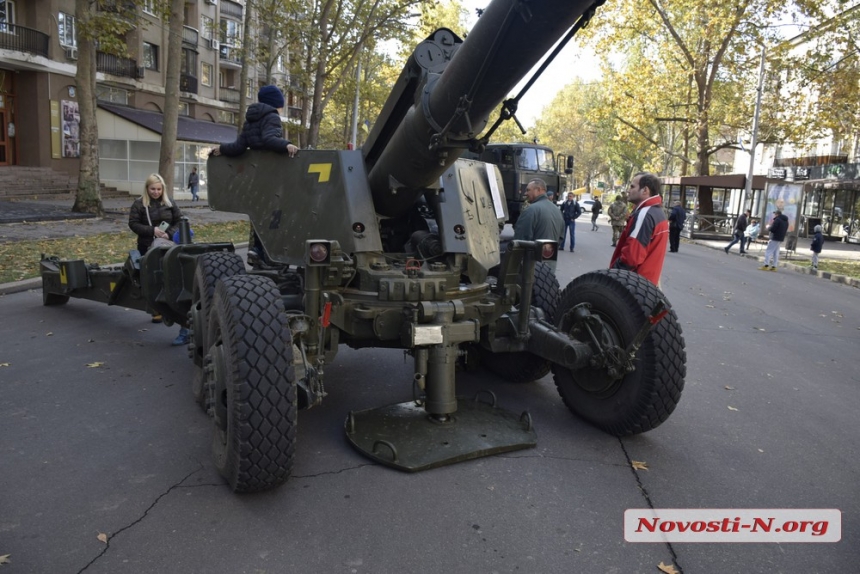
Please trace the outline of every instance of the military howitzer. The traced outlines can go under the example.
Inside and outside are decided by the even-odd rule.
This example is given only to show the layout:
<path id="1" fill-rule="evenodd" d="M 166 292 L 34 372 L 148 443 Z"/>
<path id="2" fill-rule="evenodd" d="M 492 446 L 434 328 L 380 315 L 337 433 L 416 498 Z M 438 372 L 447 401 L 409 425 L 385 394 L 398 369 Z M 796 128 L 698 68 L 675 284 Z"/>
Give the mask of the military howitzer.
<path id="1" fill-rule="evenodd" d="M 216 209 L 247 214 L 259 239 L 260 258 L 250 271 L 232 248 L 185 245 L 148 252 L 138 273 L 140 284 L 150 282 L 145 303 L 169 308 L 170 319 L 190 326 L 195 373 L 191 390 L 214 422 L 213 450 L 216 466 L 235 491 L 257 491 L 277 485 L 289 478 L 295 450 L 297 410 L 321 404 L 325 396 L 324 372 L 341 345 L 405 349 L 415 359 L 411 401 L 348 414 L 344 427 L 349 441 L 367 457 L 409 472 L 536 444 L 531 418 L 499 408 L 491 392 L 468 400 L 455 394 L 455 369 L 479 356 L 490 370 L 512 381 L 529 382 L 552 372 L 563 401 L 575 413 L 609 433 L 624 435 L 647 431 L 666 420 L 680 398 L 685 372 L 685 352 L 680 327 L 659 289 L 635 274 L 608 270 L 582 274 L 561 292 L 554 274 L 543 261 L 557 256 L 557 241 L 514 241 L 501 253 L 498 232 L 507 215 L 500 175 L 496 166 L 458 158 L 466 148 L 479 148 L 488 116 L 523 75 L 575 23 L 583 24 L 597 5 L 589 2 L 494 0 L 464 42 L 449 30 L 438 30 L 414 50 L 361 151 L 304 150 L 293 159 L 269 152 L 249 151 L 238 157 L 209 158 L 209 203 Z M 43 262 L 46 297 L 80 296 L 72 289 L 57 289 L 65 262 Z"/>

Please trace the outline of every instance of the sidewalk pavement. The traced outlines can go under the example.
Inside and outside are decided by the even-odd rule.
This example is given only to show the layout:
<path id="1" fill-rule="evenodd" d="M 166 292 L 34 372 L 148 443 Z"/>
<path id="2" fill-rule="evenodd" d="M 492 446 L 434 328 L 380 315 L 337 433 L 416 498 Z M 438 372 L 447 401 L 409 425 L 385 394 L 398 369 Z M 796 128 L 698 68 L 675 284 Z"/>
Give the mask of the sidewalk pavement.
<path id="1" fill-rule="evenodd" d="M 60 238 L 119 231 L 127 228 L 127 215 L 130 207 L 136 197 L 130 195 L 128 198 L 106 199 L 103 203 L 106 214 L 104 218 L 96 218 L 87 214 L 75 214 L 71 212 L 73 198 L 45 201 L 0 201 L 0 243 L 28 240 Z M 810 269 L 811 253 L 808 248 L 810 240 L 803 238 L 798 241 L 798 251 L 788 254 L 782 249 L 780 256 L 780 267 L 792 271 L 814 275 L 829 280 L 860 288 L 860 279 Z M 194 203 L 181 197 L 175 202 L 192 223 L 203 223 L 247 220 L 247 215 L 211 210 L 204 198 Z M 860 261 L 860 245 L 826 241 L 821 258 Z M 34 278 L 7 284 L 0 284 L 0 295 L 41 288 L 41 278 Z M 721 250 L 727 245 L 728 240 L 683 239 L 682 249 L 693 244 Z M 763 261 L 764 243 L 752 244 L 745 257 Z M 728 256 L 739 256 L 737 244 Z"/>

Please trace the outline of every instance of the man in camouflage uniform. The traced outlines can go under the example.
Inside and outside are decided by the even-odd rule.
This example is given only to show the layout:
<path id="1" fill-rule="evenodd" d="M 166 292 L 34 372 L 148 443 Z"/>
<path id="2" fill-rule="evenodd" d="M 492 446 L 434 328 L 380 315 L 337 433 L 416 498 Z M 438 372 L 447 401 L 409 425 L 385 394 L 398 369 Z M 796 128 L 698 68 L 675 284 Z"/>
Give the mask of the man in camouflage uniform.
<path id="1" fill-rule="evenodd" d="M 609 216 L 612 228 L 612 246 L 616 246 L 618 240 L 625 227 L 628 214 L 627 204 L 619 193 L 616 197 L 614 202 L 608 207 L 608 216 Z"/>

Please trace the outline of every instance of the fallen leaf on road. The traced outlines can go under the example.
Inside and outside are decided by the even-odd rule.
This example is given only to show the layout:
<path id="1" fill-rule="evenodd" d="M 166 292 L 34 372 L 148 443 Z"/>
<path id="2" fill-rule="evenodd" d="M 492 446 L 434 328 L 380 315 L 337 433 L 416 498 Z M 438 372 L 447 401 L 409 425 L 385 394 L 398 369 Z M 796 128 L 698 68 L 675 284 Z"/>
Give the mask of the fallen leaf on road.
<path id="1" fill-rule="evenodd" d="M 727 407 L 727 408 L 732 411 L 738 411 L 738 409 L 734 407 L 730 406 Z"/>
<path id="2" fill-rule="evenodd" d="M 647 467 L 647 463 L 643 461 L 631 461 L 631 465 L 634 470 L 642 470 L 646 471 L 650 470 Z"/>
<path id="3" fill-rule="evenodd" d="M 5 554 L 7 555 L 0 555 L 0 564 L 9 564 L 12 562 L 9 560 L 10 554 Z"/>
<path id="4" fill-rule="evenodd" d="M 95 362 L 85 365 L 89 368 L 96 368 L 100 367 L 105 363 L 101 362 Z"/>
<path id="5" fill-rule="evenodd" d="M 714 308 L 714 306 L 712 305 L 705 305 L 706 308 Z"/>
<path id="6" fill-rule="evenodd" d="M 731 386 L 727 385 L 724 388 L 727 390 L 735 390 L 735 388 Z"/>
<path id="7" fill-rule="evenodd" d="M 6 367 L 10 366 L 10 363 L 3 362 L 5 363 L 0 363 L 0 367 Z"/>
<path id="8" fill-rule="evenodd" d="M 765 452 L 761 449 L 758 449 L 757 448 L 758 452 L 762 453 Z"/>
<path id="9" fill-rule="evenodd" d="M 658 565 L 658 569 L 662 572 L 666 574 L 679 574 L 678 570 L 672 565 L 667 565 L 662 562 Z"/>
<path id="10" fill-rule="evenodd" d="M 98 533 L 97 539 L 103 543 L 107 543 L 108 538 L 107 534 L 103 533 Z"/>

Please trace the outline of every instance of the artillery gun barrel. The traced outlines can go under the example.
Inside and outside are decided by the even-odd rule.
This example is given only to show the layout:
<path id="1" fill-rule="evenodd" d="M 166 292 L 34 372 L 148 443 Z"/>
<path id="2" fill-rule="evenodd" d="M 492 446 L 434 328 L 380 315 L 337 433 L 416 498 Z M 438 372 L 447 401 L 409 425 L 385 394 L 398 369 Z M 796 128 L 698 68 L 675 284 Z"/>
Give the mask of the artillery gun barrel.
<path id="1" fill-rule="evenodd" d="M 515 86 L 585 12 L 603 0 L 585 0 L 494 0 L 483 13 L 470 33 L 440 76 L 431 76 L 374 164 L 368 174 L 376 211 L 383 216 L 397 216 L 406 212 L 427 187 L 431 187 L 445 171 L 462 154 L 470 139 L 477 137 L 486 126 L 490 114 L 499 105 Z M 467 106 L 466 113 L 455 119 L 465 102 Z"/>

